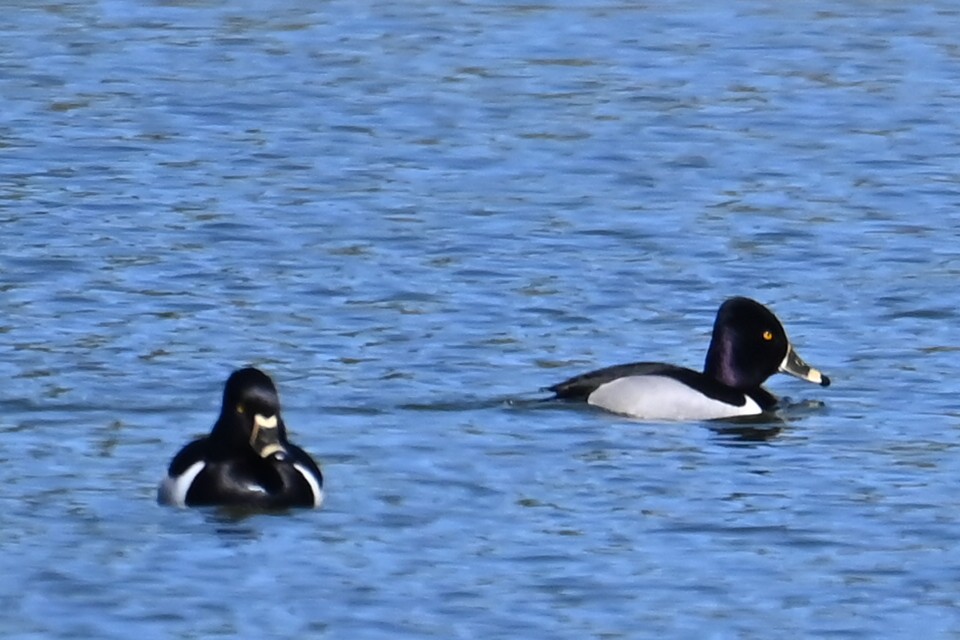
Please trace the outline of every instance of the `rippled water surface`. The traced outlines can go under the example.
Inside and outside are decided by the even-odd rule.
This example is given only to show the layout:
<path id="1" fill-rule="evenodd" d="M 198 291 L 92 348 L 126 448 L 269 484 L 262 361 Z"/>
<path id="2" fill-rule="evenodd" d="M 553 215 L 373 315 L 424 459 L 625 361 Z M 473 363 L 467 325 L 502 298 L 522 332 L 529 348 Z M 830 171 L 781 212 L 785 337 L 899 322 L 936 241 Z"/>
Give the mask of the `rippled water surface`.
<path id="1" fill-rule="evenodd" d="M 325 637 L 329 638 L 956 637 L 960 632 L 958 324 L 960 257 L 960 14 L 953 3 L 607 2 L 259 2 L 106 0 L 102 2 L 6 3 L 0 19 L 0 427 L 0 634 L 5 638 Z M 779 313 L 802 357 L 834 378 L 827 390 L 778 375 L 769 389 L 790 399 L 778 422 L 743 425 L 641 423 L 591 410 L 536 402 L 542 387 L 592 367 L 653 359 L 700 367 L 717 305 L 736 294 L 754 296 Z M 227 373 L 251 362 L 277 379 L 293 438 L 324 464 L 329 502 L 319 511 L 250 515 L 162 508 L 154 502 L 156 485 L 177 448 L 212 425 Z"/>

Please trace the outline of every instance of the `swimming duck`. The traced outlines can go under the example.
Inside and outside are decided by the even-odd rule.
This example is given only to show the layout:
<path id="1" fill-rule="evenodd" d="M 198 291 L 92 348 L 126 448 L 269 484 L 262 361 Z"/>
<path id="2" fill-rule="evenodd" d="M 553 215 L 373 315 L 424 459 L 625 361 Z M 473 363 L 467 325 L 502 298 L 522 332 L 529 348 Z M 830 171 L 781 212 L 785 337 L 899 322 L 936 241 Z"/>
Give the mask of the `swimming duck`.
<path id="1" fill-rule="evenodd" d="M 168 474 L 159 487 L 158 501 L 163 504 L 182 506 L 221 505 L 260 508 L 319 507 L 323 501 L 323 478 L 320 469 L 307 453 L 287 440 L 286 427 L 281 417 L 278 392 L 271 378 L 258 369 L 250 367 L 234 371 L 226 381 L 221 412 L 210 434 L 195 440 L 182 448 L 169 465 Z"/>
<path id="2" fill-rule="evenodd" d="M 583 374 L 549 387 L 557 399 L 583 401 L 615 413 L 648 420 L 703 420 L 755 415 L 774 410 L 778 400 L 761 386 L 774 373 L 783 372 L 825 387 L 830 384 L 829 378 L 803 361 L 794 350 L 781 323 L 773 313 L 760 303 L 746 297 L 735 297 L 725 301 L 719 308 L 702 373 L 686 368 L 664 363 L 644 362 L 612 366 Z"/>

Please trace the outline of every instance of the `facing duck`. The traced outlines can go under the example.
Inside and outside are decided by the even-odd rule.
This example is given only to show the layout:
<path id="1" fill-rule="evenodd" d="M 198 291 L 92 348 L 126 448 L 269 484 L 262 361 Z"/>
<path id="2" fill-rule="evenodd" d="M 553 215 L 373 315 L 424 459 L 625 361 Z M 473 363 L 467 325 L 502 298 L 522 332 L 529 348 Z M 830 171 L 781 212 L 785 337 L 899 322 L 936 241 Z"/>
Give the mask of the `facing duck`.
<path id="1" fill-rule="evenodd" d="M 559 399 L 583 401 L 615 413 L 648 420 L 703 420 L 755 415 L 774 410 L 778 400 L 761 386 L 773 373 L 782 372 L 827 387 L 830 379 L 805 363 L 794 350 L 781 323 L 771 311 L 756 301 L 742 297 L 734 297 L 724 302 L 718 310 L 703 372 L 664 363 L 644 362 L 612 366 L 583 374 L 547 388 Z"/>
<path id="2" fill-rule="evenodd" d="M 307 453 L 287 440 L 286 428 L 281 416 L 278 393 L 272 380 L 260 370 L 251 367 L 238 370 L 231 374 L 225 385 L 221 412 L 210 434 L 188 444 L 174 457 L 158 490 L 158 502 L 178 506 L 203 506 L 216 505 L 261 508 L 320 507 L 323 501 L 323 478 L 320 469 Z"/>

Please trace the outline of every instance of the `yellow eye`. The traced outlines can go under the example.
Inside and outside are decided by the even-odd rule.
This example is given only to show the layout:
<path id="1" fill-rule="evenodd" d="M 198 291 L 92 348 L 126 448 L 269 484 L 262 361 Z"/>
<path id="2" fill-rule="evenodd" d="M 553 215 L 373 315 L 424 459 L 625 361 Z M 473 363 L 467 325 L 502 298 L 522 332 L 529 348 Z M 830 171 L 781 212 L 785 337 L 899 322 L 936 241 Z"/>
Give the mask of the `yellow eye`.
<path id="1" fill-rule="evenodd" d="M 236 410 L 238 414 L 244 414 L 244 408 L 242 404 L 238 404 L 236 407 Z"/>
<path id="2" fill-rule="evenodd" d="M 765 341 L 769 341 L 773 340 L 774 337 L 772 332 L 768 330 L 767 330 L 763 332 L 762 337 Z"/>

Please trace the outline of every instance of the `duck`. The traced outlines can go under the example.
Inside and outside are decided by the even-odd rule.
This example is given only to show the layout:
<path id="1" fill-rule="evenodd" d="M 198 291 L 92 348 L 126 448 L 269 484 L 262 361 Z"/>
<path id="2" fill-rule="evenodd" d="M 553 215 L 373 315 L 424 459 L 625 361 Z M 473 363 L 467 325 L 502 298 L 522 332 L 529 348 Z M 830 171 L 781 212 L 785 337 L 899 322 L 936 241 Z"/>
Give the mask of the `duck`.
<path id="1" fill-rule="evenodd" d="M 551 399 L 584 402 L 610 412 L 643 420 L 664 421 L 714 420 L 772 413 L 778 406 L 778 399 L 761 385 L 778 371 L 824 387 L 831 385 L 828 377 L 802 360 L 793 347 L 780 320 L 767 307 L 748 297 L 733 297 L 723 302 L 717 313 L 702 372 L 676 365 L 657 362 L 638 362 L 611 366 L 581 374 L 546 388 L 555 395 Z"/>
<path id="2" fill-rule="evenodd" d="M 278 391 L 272 379 L 265 372 L 253 367 L 245 367 L 232 372 L 225 383 L 220 414 L 210 433 L 187 444 L 174 456 L 158 489 L 159 504 L 181 507 L 222 506 L 261 509 L 280 509 L 297 507 L 316 508 L 324 503 L 323 476 L 320 468 L 304 450 L 288 441 L 285 423 L 282 418 Z"/>

